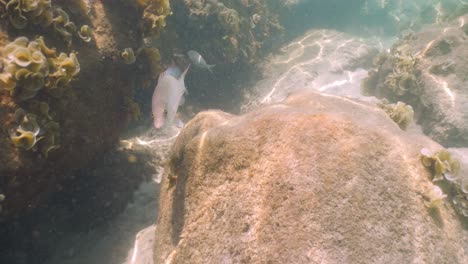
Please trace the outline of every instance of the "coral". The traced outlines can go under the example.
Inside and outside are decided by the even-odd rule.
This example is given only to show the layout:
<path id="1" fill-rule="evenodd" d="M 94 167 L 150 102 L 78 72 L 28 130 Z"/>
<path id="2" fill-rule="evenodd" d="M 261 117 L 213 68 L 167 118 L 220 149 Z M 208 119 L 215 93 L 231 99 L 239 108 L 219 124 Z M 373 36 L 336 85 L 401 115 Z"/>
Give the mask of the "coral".
<path id="1" fill-rule="evenodd" d="M 60 126 L 57 122 L 53 121 L 49 113 L 49 107 L 47 103 L 33 100 L 28 106 L 32 112 L 27 112 L 21 108 L 17 109 L 14 115 L 15 122 L 10 130 L 10 137 L 13 144 L 17 147 L 22 149 L 35 151 L 39 149 L 43 156 L 47 157 L 49 152 L 53 149 L 58 148 L 57 141 Z"/>
<path id="2" fill-rule="evenodd" d="M 402 130 L 406 130 L 411 123 L 413 122 L 414 118 L 414 112 L 412 107 L 402 102 L 398 102 L 395 104 L 389 104 L 383 103 L 379 104 L 379 108 L 380 106 L 389 116 L 393 121 L 395 121 Z"/>
<path id="3" fill-rule="evenodd" d="M 236 34 L 239 32 L 240 26 L 240 21 L 239 14 L 235 9 L 227 8 L 228 7 L 221 9 L 223 10 L 218 13 L 218 19 L 222 27 L 227 29 L 229 30 L 231 34 Z"/>
<path id="4" fill-rule="evenodd" d="M 136 0 L 135 2 L 138 7 L 144 8 L 142 19 L 142 24 L 140 25 L 143 30 L 143 35 L 146 37 L 157 36 L 162 30 L 166 25 L 166 18 L 172 14 L 170 5 L 169 0 Z"/>
<path id="5" fill-rule="evenodd" d="M 34 41 L 30 41 L 25 37 L 19 37 L 5 46 L 0 51 L 0 61 L 4 69 L 0 72 L 0 84 L 2 84 L 3 90 L 8 92 L 15 100 L 21 102 L 27 110 L 21 108 L 17 109 L 14 115 L 15 122 L 10 129 L 10 138 L 14 146 L 27 150 L 31 150 L 35 151 L 39 149 L 43 156 L 47 157 L 50 150 L 59 147 L 56 143 L 59 135 L 59 124 L 53 121 L 49 111 L 51 107 L 45 102 L 30 100 L 43 90 L 46 99 L 48 95 L 55 96 L 60 96 L 69 83 L 80 71 L 80 65 L 76 56 L 73 52 L 68 55 L 64 53 L 57 54 L 56 50 L 47 47 L 42 38 L 38 38 Z"/>
<path id="6" fill-rule="evenodd" d="M 42 26 L 44 28 L 52 26 L 55 32 L 62 36 L 69 45 L 71 45 L 73 35 L 77 33 L 77 26 L 69 19 L 69 15 L 62 9 L 51 4 L 51 0 L 9 0 L 11 1 L 2 0 L 0 3 L 4 5 L 5 12 L 2 16 L 7 16 L 13 27 L 17 29 L 22 29 L 27 26 L 29 22 L 33 24 Z M 77 6 L 82 7 L 87 6 L 83 3 L 81 4 L 77 3 Z"/>
<path id="7" fill-rule="evenodd" d="M 408 44 L 403 44 L 393 49 L 390 53 L 384 52 L 376 56 L 373 61 L 374 66 L 378 69 L 369 71 L 368 77 L 363 79 L 361 82 L 361 90 L 364 95 L 372 95 L 376 94 L 379 97 L 385 96 L 394 99 L 398 99 L 406 95 L 420 95 L 422 85 L 421 77 L 421 71 L 418 67 L 420 63 L 420 58 L 411 53 Z"/>
<path id="8" fill-rule="evenodd" d="M 9 19 L 11 23 L 14 27 L 18 29 L 22 29 L 26 27 L 29 21 L 34 24 L 38 24 L 45 27 L 49 26 L 52 22 L 52 6 L 50 0 L 11 0 L 7 2 L 2 1 L 5 6 L 5 14 Z"/>
<path id="9" fill-rule="evenodd" d="M 70 21 L 68 14 L 60 8 L 55 8 L 54 7 L 52 15 L 53 13 L 52 25 L 55 31 L 56 32 L 64 38 L 69 44 L 71 43 L 73 34 L 76 33 L 77 29 L 75 24 L 74 23 Z"/>
<path id="10" fill-rule="evenodd" d="M 443 191 L 437 185 L 433 185 L 431 189 L 425 194 L 425 198 L 427 199 L 426 206 L 430 208 L 434 208 L 438 206 L 439 206 L 443 199 L 444 199 L 448 196 L 443 193 Z"/>
<path id="11" fill-rule="evenodd" d="M 52 91 L 57 88 L 63 88 L 79 73 L 80 67 L 75 53 L 71 53 L 67 56 L 64 52 L 57 56 L 55 50 L 47 47 L 41 37 L 34 41 L 30 41 L 25 37 L 20 37 L 0 49 L 0 61 L 3 66 L 3 71 L 0 71 L 0 84 L 2 84 L 3 89 L 7 91 L 17 99 L 23 101 L 34 97 L 41 89 L 45 87 Z"/>
<path id="12" fill-rule="evenodd" d="M 449 181 L 453 182 L 457 181 L 459 175 L 460 168 L 460 164 L 458 160 L 453 158 L 451 154 L 447 150 L 443 149 L 431 155 L 427 149 L 423 149 L 421 152 L 421 158 L 424 165 L 428 167 L 432 168 L 433 174 L 433 181 L 437 181 L 445 179 Z"/>
<path id="13" fill-rule="evenodd" d="M 50 67 L 50 72 L 49 77 L 45 86 L 50 89 L 62 88 L 69 84 L 73 77 L 77 75 L 80 71 L 80 65 L 77 58 L 75 53 L 71 52 L 68 56 L 64 53 L 60 53 L 60 55 L 49 59 Z"/>
<path id="14" fill-rule="evenodd" d="M 209 36 L 214 40 L 210 43 L 202 43 L 194 45 L 196 50 L 205 53 L 214 48 L 224 57 L 219 59 L 231 63 L 235 63 L 240 60 L 249 64 L 254 63 L 260 57 L 263 50 L 269 47 L 282 36 L 283 30 L 279 22 L 276 8 L 266 1 L 233 1 L 211 0 L 202 1 L 198 0 L 185 0 L 184 3 L 189 12 L 187 24 L 193 26 L 192 30 L 198 32 L 203 35 Z M 275 10 L 272 13 L 270 7 Z M 219 35 L 214 37 L 213 33 Z"/>
<path id="15" fill-rule="evenodd" d="M 413 95 L 417 91 L 419 86 L 418 75 L 420 74 L 416 67 L 418 60 L 415 56 L 411 55 L 404 46 L 403 46 L 396 49 L 393 54 L 388 57 L 392 62 L 393 67 L 393 72 L 389 74 L 386 78 L 384 82 L 385 86 L 392 91 L 398 96 L 403 96 L 409 91 L 413 91 Z"/>
<path id="16" fill-rule="evenodd" d="M 86 42 L 90 42 L 92 39 L 92 33 L 91 28 L 87 25 L 83 25 L 78 33 L 79 37 L 84 41 Z"/>
<path id="17" fill-rule="evenodd" d="M 133 64 L 136 60 L 136 58 L 134 52 L 132 48 L 125 48 L 123 52 L 121 54 L 122 59 L 123 59 L 126 64 Z"/>
<path id="18" fill-rule="evenodd" d="M 449 186 L 448 194 L 452 199 L 452 203 L 457 211 L 463 216 L 468 217 L 468 178 L 466 165 L 462 166 L 459 160 L 452 155 L 448 150 L 442 149 L 432 154 L 428 149 L 421 149 L 421 161 L 424 166 L 430 168 L 432 173 L 432 180 L 435 182 L 440 182 Z M 437 201 L 437 199 L 431 199 L 431 201 Z M 438 196 L 436 195 L 432 197 Z"/>
<path id="19" fill-rule="evenodd" d="M 37 137 L 40 131 L 40 128 L 37 122 L 35 114 L 26 114 L 23 109 L 19 109 L 15 112 L 15 116 L 19 124 L 15 128 L 10 130 L 10 137 L 14 146 L 28 150 L 32 149 L 41 138 Z"/>

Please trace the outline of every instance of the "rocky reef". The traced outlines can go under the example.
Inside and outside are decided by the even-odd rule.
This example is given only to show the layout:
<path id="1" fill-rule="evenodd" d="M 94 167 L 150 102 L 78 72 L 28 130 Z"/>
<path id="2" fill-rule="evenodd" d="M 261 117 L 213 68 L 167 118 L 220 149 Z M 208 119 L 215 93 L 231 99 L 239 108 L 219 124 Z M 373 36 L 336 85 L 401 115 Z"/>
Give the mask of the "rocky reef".
<path id="1" fill-rule="evenodd" d="M 186 39 L 191 39 L 191 46 L 203 54 L 207 54 L 209 59 L 215 64 L 230 63 L 234 63 L 240 61 L 252 62 L 261 58 L 281 35 L 283 29 L 278 18 L 277 12 L 271 10 L 277 6 L 264 0 L 187 0 L 174 3 L 174 14 L 175 25 L 184 23 L 186 27 L 180 33 L 189 35 L 179 37 Z"/>
<path id="2" fill-rule="evenodd" d="M 305 91 L 290 95 L 284 102 L 264 107 L 237 117 L 220 111 L 208 111 L 200 113 L 183 129 L 176 141 L 161 185 L 160 214 L 156 228 L 155 263 L 210 263 L 233 262 L 264 263 L 268 262 L 289 263 L 295 262 L 306 263 L 318 262 L 337 263 L 377 263 L 419 261 L 426 263 L 466 263 L 467 230 L 463 226 L 463 221 L 432 180 L 432 174 L 420 161 L 420 149 L 424 147 L 436 151 L 442 147 L 425 136 L 403 131 L 377 106 L 348 98 Z"/>
<path id="3" fill-rule="evenodd" d="M 364 93 L 382 98 L 388 98 L 391 102 L 402 101 L 414 107 L 416 121 L 423 127 L 425 133 L 445 146 L 452 147 L 466 147 L 468 143 L 468 132 L 467 89 L 466 70 L 468 65 L 465 59 L 468 55 L 467 44 L 467 26 L 465 22 L 468 18 L 467 16 L 462 16 L 448 23 L 428 27 L 420 32 L 408 34 L 393 46 L 390 52 L 385 52 L 376 57 L 375 61 L 376 69 L 370 72 L 368 78 L 364 80 L 362 87 Z"/>
<path id="4" fill-rule="evenodd" d="M 0 221 L 8 221 L 29 213 L 39 206 L 43 206 L 51 195 L 63 190 L 64 183 L 75 177 L 84 166 L 91 166 L 99 156 L 115 147 L 122 132 L 130 120 L 138 115 L 139 108 L 134 99 L 134 93 L 141 80 L 153 78 L 149 73 L 135 74 L 137 67 L 154 68 L 159 61 L 142 60 L 127 66 L 120 55 L 126 48 L 132 47 L 137 51 L 148 31 L 136 30 L 130 21 L 137 20 L 144 24 L 151 10 L 158 9 L 160 27 L 147 29 L 155 34 L 164 27 L 164 16 L 169 14 L 167 1 L 146 1 L 139 6 L 136 2 L 126 3 L 132 12 L 126 12 L 118 6 L 104 2 L 92 3 L 84 0 L 68 1 L 26 0 L 0 1 L 1 18 L 0 23 L 0 121 L 2 125 L 0 139 L 0 192 L 3 197 Z M 149 59 L 159 59 L 153 56 Z"/>
<path id="5" fill-rule="evenodd" d="M 164 259 L 170 252 L 174 260 L 189 261 L 179 248 L 198 248 L 191 235 L 210 222 L 215 232 L 222 230 L 216 219 L 228 222 L 231 215 L 247 221 L 233 223 L 228 231 L 233 234 L 240 230 L 242 237 L 228 237 L 234 246 L 228 249 L 218 242 L 207 255 L 219 262 L 231 258 L 253 262 L 272 255 L 289 260 L 281 244 L 268 247 L 276 227 L 296 221 L 273 221 L 268 216 L 286 216 L 281 199 L 296 213 L 310 208 L 298 206 L 309 202 L 327 212 L 340 207 L 371 215 L 366 227 L 355 223 L 361 221 L 348 213 L 345 220 L 333 211 L 321 218 L 309 213 L 297 215 L 305 230 L 285 229 L 295 234 L 323 235 L 316 223 L 336 219 L 344 220 L 324 227 L 325 232 L 334 232 L 333 244 L 313 244 L 314 257 L 321 255 L 331 260 L 357 260 L 356 254 L 368 246 L 350 231 L 351 246 L 338 239 L 348 236 L 348 227 L 376 241 L 388 252 L 370 251 L 372 256 L 402 260 L 407 252 L 389 242 L 400 241 L 403 248 L 412 238 L 440 237 L 439 241 L 411 245 L 423 260 L 457 263 L 463 255 L 454 249 L 461 243 L 466 243 L 455 219 L 466 214 L 466 182 L 463 177 L 451 175 L 457 168 L 458 154 L 445 155 L 440 146 L 423 137 L 414 136 L 417 147 L 403 145 L 413 130 L 413 116 L 430 136 L 447 146 L 466 146 L 466 94 L 464 90 L 466 18 L 454 19 L 458 4 L 437 6 L 427 1 L 377 1 L 228 0 L 127 0 L 105 1 L 77 0 L 0 0 L 0 223 L 5 226 L 0 232 L 0 263 L 43 263 L 65 229 L 88 231 L 122 212 L 140 182 L 163 162 L 152 153 L 141 153 L 131 148 L 140 144 L 163 153 L 175 137 L 167 140 L 165 145 L 151 145 L 154 139 L 129 141 L 127 147 L 118 146 L 121 134 L 150 126 L 149 98 L 159 75 L 175 56 L 184 56 L 188 50 L 197 50 L 214 68 L 214 73 L 192 69 L 186 79 L 190 94 L 181 112 L 187 119 L 200 109 L 219 108 L 235 112 L 252 110 L 263 104 L 279 102 L 300 88 L 310 88 L 330 95 L 308 94 L 304 97 L 320 103 L 310 106 L 292 96 L 285 102 L 240 117 L 212 110 L 198 115 L 181 134 L 171 156 L 162 203 L 164 210 L 159 229 L 157 259 Z M 363 40 L 344 29 L 358 28 L 372 18 L 381 25 L 362 29 L 367 33 L 394 31 L 401 32 L 404 28 L 419 29 L 425 18 L 437 25 L 408 36 L 375 60 L 376 69 L 365 83 L 369 94 L 388 98 L 388 102 L 377 106 L 348 99 L 332 99 L 331 93 L 358 98 L 357 81 L 365 74 L 382 43 Z M 254 185 L 260 192 L 239 209 L 231 203 L 234 191 L 246 190 Z M 246 106 L 241 106 L 246 87 L 262 75 L 262 80 Z M 207 199 L 214 212 L 198 204 L 201 195 L 197 188 L 205 188 L 217 195 Z M 261 254 L 244 251 L 244 242 L 256 246 L 251 234 L 260 234 Z M 294 150 L 301 155 L 297 164 L 284 163 L 290 156 L 273 155 L 276 146 L 295 158 Z M 309 184 L 310 190 L 302 190 L 300 185 L 277 177 L 302 174 L 297 180 Z M 274 196 L 289 191 L 290 186 L 311 200 Z M 395 214 L 420 228 L 419 234 L 397 224 Z M 297 247 L 289 251 L 302 256 L 305 240 L 295 237 Z M 286 39 L 294 41 L 266 60 L 266 56 Z M 299 129 L 290 135 L 283 131 L 284 119 Z M 348 149 L 354 150 L 353 163 L 340 159 Z M 279 128 L 285 138 L 269 137 L 268 131 Z M 317 186 L 337 190 L 334 198 L 321 191 Z M 390 132 L 377 131 L 369 123 L 372 119 Z M 205 211 L 210 219 L 199 225 L 196 218 Z M 381 172 L 378 185 L 369 182 L 375 171 Z M 298 139 L 310 143 L 311 148 L 290 144 Z M 259 161 L 260 166 L 274 165 L 276 169 L 256 167 L 250 159 Z M 393 230 L 377 228 L 375 222 L 388 224 Z M 71 249 L 64 245 L 60 257 L 68 256 Z M 381 197 L 352 184 L 357 181 Z M 181 217 L 168 224 L 169 212 Z M 408 8 L 422 16 L 404 16 Z M 374 146 L 369 139 L 382 140 L 385 144 Z M 347 112 L 357 111 L 356 116 L 343 116 L 342 109 Z M 310 178 L 303 177 L 303 168 L 312 171 Z M 395 237 L 395 231 L 406 234 L 402 241 Z M 414 218 L 407 217 L 408 208 L 417 212 Z M 430 149 L 426 156 L 420 156 L 421 147 Z M 334 167 L 321 157 L 335 159 Z M 334 169 L 341 163 L 346 175 Z M 430 260 L 428 251 L 432 251 L 438 256 Z M 373 131 L 370 138 L 363 135 L 364 131 Z M 335 145 L 324 145 L 328 141 L 338 140 Z M 389 239 L 383 241 L 371 231 Z M 373 113 L 362 118 L 364 110 Z M 203 244 L 211 238 L 201 236 Z M 56 263 L 68 263 L 59 257 Z M 342 140 L 343 135 L 356 141 Z M 282 113 L 292 114 L 292 121 Z M 307 167 L 326 162 L 317 168 Z M 177 240 L 165 241 L 170 235 Z M 309 132 L 317 141 L 310 141 Z M 224 208 L 236 209 L 227 213 Z M 313 156 L 320 151 L 324 156 Z"/>

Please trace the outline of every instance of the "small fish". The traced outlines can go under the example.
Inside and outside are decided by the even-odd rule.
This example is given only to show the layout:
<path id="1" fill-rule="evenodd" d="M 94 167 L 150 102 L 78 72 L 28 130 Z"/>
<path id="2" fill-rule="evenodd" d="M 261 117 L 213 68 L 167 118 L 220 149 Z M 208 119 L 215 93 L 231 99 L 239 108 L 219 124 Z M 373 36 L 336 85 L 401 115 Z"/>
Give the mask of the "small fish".
<path id="1" fill-rule="evenodd" d="M 187 92 L 184 81 L 186 73 L 190 67 L 190 64 L 178 77 L 176 73 L 178 69 L 174 66 L 170 67 L 165 71 L 159 75 L 158 82 L 152 97 L 152 109 L 154 128 L 159 129 L 164 126 L 168 127 L 173 124 L 179 106 L 183 101 L 183 94 Z"/>
<path id="2" fill-rule="evenodd" d="M 210 65 L 206 63 L 206 62 L 200 54 L 196 51 L 191 50 L 187 52 L 187 54 L 190 60 L 195 66 L 199 68 L 206 69 L 212 73 L 213 73 L 212 68 L 216 66 L 214 65 Z"/>

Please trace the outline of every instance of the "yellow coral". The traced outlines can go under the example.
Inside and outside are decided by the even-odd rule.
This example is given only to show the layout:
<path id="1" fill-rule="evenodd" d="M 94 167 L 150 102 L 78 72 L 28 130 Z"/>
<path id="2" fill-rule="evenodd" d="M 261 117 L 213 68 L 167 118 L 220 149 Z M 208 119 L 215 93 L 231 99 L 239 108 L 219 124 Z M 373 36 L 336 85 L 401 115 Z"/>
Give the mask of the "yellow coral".
<path id="1" fill-rule="evenodd" d="M 123 52 L 122 51 L 121 56 L 126 64 L 133 64 L 136 60 L 136 58 L 134 52 L 132 48 L 125 48 Z"/>
<path id="2" fill-rule="evenodd" d="M 14 115 L 15 125 L 10 131 L 10 137 L 12 142 L 16 147 L 28 150 L 40 150 L 43 156 L 47 157 L 49 152 L 54 149 L 58 148 L 57 141 L 59 134 L 59 129 L 60 127 L 58 123 L 52 120 L 49 114 L 49 108 L 48 103 L 32 100 L 30 104 L 30 109 L 36 114 L 30 113 L 26 113 L 26 111 L 20 108 L 16 110 Z"/>
<path id="3" fill-rule="evenodd" d="M 0 1 L 0 4 L 4 4 L 6 13 L 2 16 L 7 16 L 13 26 L 18 29 L 22 29 L 26 27 L 29 22 L 36 25 L 40 25 L 45 28 L 52 25 L 53 29 L 67 41 L 70 46 L 73 34 L 76 34 L 77 29 L 74 23 L 70 21 L 68 14 L 60 8 L 51 5 L 51 0 L 11 0 L 7 2 Z"/>
<path id="4" fill-rule="evenodd" d="M 389 115 L 389 116 L 392 120 L 396 122 L 402 130 L 406 130 L 413 120 L 414 118 L 414 111 L 412 107 L 402 102 L 398 102 L 395 104 L 387 104 L 383 103 L 378 105 Z"/>
<path id="5" fill-rule="evenodd" d="M 168 16 L 172 14 L 170 5 L 169 0 L 137 0 L 137 4 L 140 6 L 145 7 L 142 18 L 144 34 L 148 36 L 158 35 L 165 26 L 166 24 L 165 20 Z"/>
<path id="6" fill-rule="evenodd" d="M 433 154 L 431 154 L 429 150 L 425 149 L 421 149 L 421 160 L 424 166 L 432 168 L 433 172 L 433 181 L 439 181 L 445 179 L 452 182 L 457 182 L 460 170 L 460 164 L 459 160 L 454 158 L 450 153 L 450 152 L 444 149 L 440 150 Z"/>
<path id="7" fill-rule="evenodd" d="M 92 38 L 92 33 L 91 28 L 87 25 L 83 25 L 78 33 L 79 37 L 84 41 L 86 42 L 90 42 Z"/>
<path id="8" fill-rule="evenodd" d="M 55 50 L 47 47 L 41 37 L 34 41 L 30 41 L 24 37 L 20 37 L 0 49 L 0 62 L 4 65 L 3 72 L 0 72 L 0 81 L 1 87 L 20 100 L 26 100 L 35 96 L 44 86 L 48 88 L 54 88 L 66 86 L 74 76 L 78 74 L 80 70 L 80 66 L 75 53 L 72 52 L 68 57 L 64 52 L 57 56 Z"/>
<path id="9" fill-rule="evenodd" d="M 12 129 L 10 133 L 10 137 L 13 144 L 17 147 L 22 148 L 28 150 L 32 149 L 40 138 L 36 138 L 40 131 L 40 128 L 37 122 L 35 115 L 29 114 L 25 114 L 21 122 L 16 129 Z"/>
<path id="10" fill-rule="evenodd" d="M 4 15 L 8 16 L 11 23 L 14 27 L 18 29 L 24 29 L 27 25 L 28 21 L 30 21 L 34 24 L 39 24 L 43 26 L 47 26 L 50 24 L 50 20 L 52 9 L 51 0 L 9 0 L 5 5 L 5 9 L 6 11 Z"/>
<path id="11" fill-rule="evenodd" d="M 74 23 L 70 21 L 68 14 L 63 10 L 59 8 L 54 8 L 53 11 L 54 18 L 52 20 L 52 24 L 55 31 L 63 37 L 70 45 L 72 38 L 73 34 L 77 31 L 77 29 Z"/>
<path id="12" fill-rule="evenodd" d="M 447 197 L 439 187 L 435 185 L 433 185 L 431 189 L 428 191 L 427 191 L 425 195 L 427 200 L 426 205 L 429 208 L 433 208 L 438 207 L 443 200 L 444 199 Z"/>

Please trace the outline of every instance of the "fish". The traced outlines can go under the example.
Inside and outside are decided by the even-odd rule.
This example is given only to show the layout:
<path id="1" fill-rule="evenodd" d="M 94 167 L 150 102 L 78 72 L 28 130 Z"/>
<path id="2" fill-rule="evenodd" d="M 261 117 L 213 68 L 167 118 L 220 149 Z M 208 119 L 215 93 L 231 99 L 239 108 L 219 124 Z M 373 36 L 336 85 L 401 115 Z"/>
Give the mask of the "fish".
<path id="1" fill-rule="evenodd" d="M 203 58 L 197 51 L 191 50 L 187 52 L 187 54 L 190 60 L 193 65 L 199 68 L 206 69 L 212 73 L 213 74 L 212 68 L 216 66 L 207 64 L 205 60 Z"/>
<path id="2" fill-rule="evenodd" d="M 178 76 L 174 73 L 178 70 L 173 68 L 176 66 L 170 67 L 159 75 L 157 84 L 153 93 L 152 100 L 152 106 L 153 124 L 156 129 L 159 129 L 163 127 L 168 127 L 174 123 L 175 118 L 178 108 L 184 101 L 183 97 L 184 93 L 188 93 L 184 81 L 186 74 L 190 67 L 190 63 L 187 68 Z M 176 123 L 180 127 L 180 121 Z"/>

